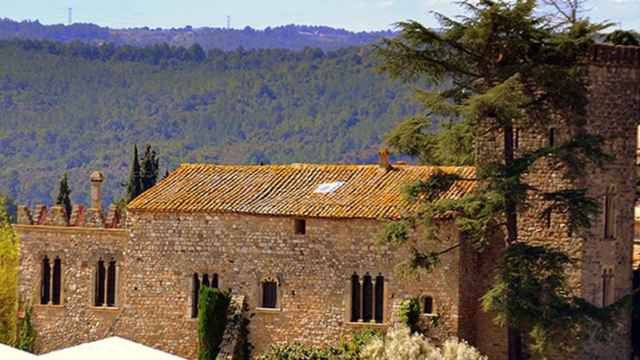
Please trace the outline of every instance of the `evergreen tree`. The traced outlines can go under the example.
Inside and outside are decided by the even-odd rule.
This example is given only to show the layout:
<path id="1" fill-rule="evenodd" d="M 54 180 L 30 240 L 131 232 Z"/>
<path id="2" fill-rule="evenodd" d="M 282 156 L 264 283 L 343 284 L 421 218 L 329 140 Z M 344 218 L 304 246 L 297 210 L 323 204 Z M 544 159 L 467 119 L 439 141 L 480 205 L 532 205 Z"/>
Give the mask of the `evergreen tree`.
<path id="1" fill-rule="evenodd" d="M 563 176 L 569 183 L 588 162 L 598 165 L 610 157 L 600 150 L 601 138 L 582 129 L 566 142 L 514 152 L 514 128 L 547 129 L 559 113 L 569 127 L 579 128 L 584 122 L 586 94 L 580 71 L 581 60 L 587 55 L 598 32 L 608 26 L 569 17 L 559 22 L 552 17 L 541 15 L 534 0 L 461 1 L 468 16 L 453 19 L 437 13 L 442 28 L 436 32 L 412 21 L 399 23 L 400 37 L 383 41 L 376 51 L 385 59 L 382 70 L 405 81 L 422 80 L 437 87 L 418 91 L 418 97 L 431 112 L 425 116 L 410 119 L 391 132 L 387 139 L 394 148 L 406 154 L 419 157 L 423 162 L 468 164 L 472 134 L 479 139 L 491 135 L 504 139 L 496 153 L 476 163 L 478 186 L 471 194 L 455 200 L 439 200 L 433 195 L 448 190 L 459 176 L 439 173 L 408 188 L 407 196 L 410 201 L 421 203 L 421 211 L 387 227 L 384 236 L 387 243 L 408 246 L 412 255 L 404 264 L 412 270 L 429 270 L 438 265 L 440 257 L 463 244 L 440 251 L 420 251 L 421 247 L 408 240 L 418 224 L 426 229 L 426 241 L 437 241 L 437 224 L 434 219 L 453 212 L 457 214 L 456 222 L 463 234 L 462 239 L 481 250 L 490 242 L 501 241 L 505 246 L 494 284 L 482 299 L 485 309 L 497 313 L 497 322 L 508 327 L 509 360 L 523 359 L 526 351 L 546 354 L 551 343 L 562 349 L 590 329 L 589 325 L 610 326 L 613 314 L 620 304 L 601 309 L 570 293 L 567 271 L 572 262 L 567 254 L 551 247 L 526 243 L 518 236 L 518 211 L 525 208 L 534 192 L 550 203 L 543 213 L 554 211 L 565 214 L 571 231 L 589 228 L 600 204 L 583 189 L 571 187 L 553 192 L 543 192 L 527 184 L 525 175 L 537 160 L 543 159 L 565 165 Z M 424 135 L 424 128 L 440 127 L 442 131 L 436 136 Z M 442 149 L 460 147 L 451 145 L 451 139 L 458 140 L 463 149 L 452 153 Z"/>
<path id="2" fill-rule="evenodd" d="M 130 202 L 142 193 L 143 185 L 142 186 L 141 170 L 139 161 L 137 145 L 134 145 L 134 153 L 128 181 L 127 186 L 127 203 Z"/>
<path id="3" fill-rule="evenodd" d="M 65 172 L 59 184 L 59 188 L 58 193 L 56 199 L 56 204 L 64 207 L 67 219 L 68 221 L 71 215 L 72 207 L 70 196 L 71 194 L 71 190 L 68 183 L 68 176 Z"/>
<path id="4" fill-rule="evenodd" d="M 141 174 L 142 192 L 146 191 L 155 185 L 157 181 L 159 174 L 159 160 L 157 157 L 156 151 L 152 149 L 150 145 L 146 145 L 145 149 L 145 153 L 142 159 L 141 164 Z"/>

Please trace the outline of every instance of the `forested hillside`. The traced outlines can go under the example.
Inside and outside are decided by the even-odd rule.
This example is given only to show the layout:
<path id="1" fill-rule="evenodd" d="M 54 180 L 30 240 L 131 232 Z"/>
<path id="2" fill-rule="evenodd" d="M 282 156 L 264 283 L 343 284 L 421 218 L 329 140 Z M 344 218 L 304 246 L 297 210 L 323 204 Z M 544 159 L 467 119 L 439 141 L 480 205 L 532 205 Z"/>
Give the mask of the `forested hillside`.
<path id="1" fill-rule="evenodd" d="M 139 49 L 131 47 L 119 48 L 31 41 L 0 41 L 0 192 L 17 199 L 17 203 L 50 202 L 60 176 L 68 171 L 74 201 L 86 201 L 89 171 L 100 168 L 107 176 L 106 198 L 110 201 L 124 194 L 121 184 L 126 178 L 134 144 L 152 144 L 160 153 L 162 173 L 182 162 L 249 163 L 316 162 L 353 162 L 374 161 L 383 134 L 401 119 L 415 112 L 409 89 L 375 72 L 375 59 L 366 49 L 350 48 L 327 53 L 310 49 L 298 52 L 286 50 L 266 50 L 210 51 L 207 55 L 198 47 L 183 49 L 161 46 Z"/>
<path id="2" fill-rule="evenodd" d="M 352 46 L 361 46 L 370 44 L 384 37 L 390 37 L 395 35 L 389 31 L 367 32 L 354 32 L 322 26 L 288 25 L 258 30 L 247 27 L 243 29 L 229 29 L 205 27 L 201 28 L 190 27 L 165 29 L 158 28 L 152 29 L 147 27 L 124 29 L 113 29 L 92 24 L 77 23 L 70 25 L 44 25 L 36 21 L 26 21 L 18 22 L 8 19 L 0 19 L 0 39 L 10 39 L 14 38 L 50 40 L 65 42 L 79 41 L 96 44 L 111 43 L 119 45 L 143 46 L 166 43 L 170 45 L 188 47 L 198 42 L 205 49 L 235 50 L 241 47 L 247 49 L 262 49 L 277 48 L 299 50 L 310 47 L 332 50 Z"/>

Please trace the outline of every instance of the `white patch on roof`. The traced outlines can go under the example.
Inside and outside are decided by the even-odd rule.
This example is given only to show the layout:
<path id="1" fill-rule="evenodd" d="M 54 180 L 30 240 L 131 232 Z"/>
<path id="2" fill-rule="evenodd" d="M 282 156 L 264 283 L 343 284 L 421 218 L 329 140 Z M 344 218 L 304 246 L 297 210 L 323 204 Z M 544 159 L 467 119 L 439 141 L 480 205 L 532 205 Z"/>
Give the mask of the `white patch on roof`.
<path id="1" fill-rule="evenodd" d="M 329 193 L 333 192 L 339 188 L 344 185 L 344 182 L 338 181 L 335 182 L 327 183 L 320 184 L 314 191 L 314 193 Z"/>

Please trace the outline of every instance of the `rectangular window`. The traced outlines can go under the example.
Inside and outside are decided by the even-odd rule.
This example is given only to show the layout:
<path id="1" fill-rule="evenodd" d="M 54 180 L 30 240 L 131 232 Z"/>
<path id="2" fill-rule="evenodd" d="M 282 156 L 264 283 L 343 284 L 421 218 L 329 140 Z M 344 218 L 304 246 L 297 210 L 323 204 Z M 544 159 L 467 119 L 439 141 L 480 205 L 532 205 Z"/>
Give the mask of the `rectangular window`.
<path id="1" fill-rule="evenodd" d="M 555 128 L 550 128 L 548 134 L 548 146 L 552 147 L 555 146 Z"/>
<path id="2" fill-rule="evenodd" d="M 61 292 L 62 278 L 61 259 L 57 256 L 54 261 L 52 281 L 52 304 L 57 305 L 61 305 Z"/>
<path id="3" fill-rule="evenodd" d="M 427 315 L 429 315 L 433 314 L 433 298 L 430 296 L 425 296 L 423 302 L 423 313 Z"/>
<path id="4" fill-rule="evenodd" d="M 41 279 L 40 304 L 45 305 L 49 304 L 50 300 L 51 273 L 51 268 L 49 258 L 45 256 L 42 261 L 41 274 Z"/>
<path id="5" fill-rule="evenodd" d="M 94 305 L 98 307 L 104 306 L 105 302 L 105 287 L 106 271 L 103 260 L 99 260 L 96 266 L 95 283 L 95 298 Z"/>
<path id="6" fill-rule="evenodd" d="M 277 308 L 277 283 L 274 281 L 265 281 L 262 285 L 263 291 L 263 295 L 262 308 Z"/>
<path id="7" fill-rule="evenodd" d="M 306 221 L 303 219 L 295 219 L 294 222 L 294 230 L 295 234 L 300 235 L 304 235 L 306 232 Z"/>
<path id="8" fill-rule="evenodd" d="M 109 264 L 107 275 L 107 289 L 106 293 L 107 297 L 107 307 L 114 307 L 116 304 L 116 262 L 112 260 Z"/>

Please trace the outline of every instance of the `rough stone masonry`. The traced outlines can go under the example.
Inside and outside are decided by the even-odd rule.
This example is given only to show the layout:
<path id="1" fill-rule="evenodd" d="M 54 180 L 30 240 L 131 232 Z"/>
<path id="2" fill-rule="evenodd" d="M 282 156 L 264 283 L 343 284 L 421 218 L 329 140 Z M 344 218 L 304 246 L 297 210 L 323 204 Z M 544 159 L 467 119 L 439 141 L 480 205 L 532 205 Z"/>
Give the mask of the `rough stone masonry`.
<path id="1" fill-rule="evenodd" d="M 383 156 L 383 165 L 324 165 L 238 166 L 184 165 L 133 202 L 125 214 L 112 207 L 104 214 L 99 200 L 103 174 L 92 174 L 92 207 L 75 206 L 68 222 L 61 207 L 36 206 L 33 212 L 24 207 L 19 208 L 20 264 L 19 293 L 22 304 L 32 304 L 38 352 L 46 352 L 114 335 L 120 336 L 191 359 L 197 358 L 196 320 L 192 317 L 194 287 L 214 284 L 244 298 L 249 318 L 249 340 L 256 355 L 275 343 L 298 341 L 316 345 L 338 342 L 339 338 L 364 328 L 385 329 L 397 319 L 397 310 L 404 299 L 419 297 L 425 319 L 440 315 L 443 324 L 434 337 L 456 335 L 465 338 L 492 359 L 506 359 L 506 331 L 492 323 L 493 316 L 480 310 L 479 298 L 487 288 L 501 244 L 495 244 L 481 255 L 464 246 L 448 254 L 435 272 L 414 277 L 400 276 L 397 266 L 405 257 L 404 251 L 376 245 L 377 238 L 386 221 L 396 219 L 412 209 L 402 200 L 400 184 L 429 177 L 435 168 L 389 164 Z M 521 237 L 533 243 L 544 237 L 580 260 L 571 274 L 576 292 L 596 305 L 608 304 L 630 292 L 637 122 L 640 118 L 640 49 L 599 45 L 593 49 L 587 69 L 589 100 L 586 130 L 606 137 L 606 149 L 616 157 L 602 169 L 587 168 L 584 177 L 575 180 L 594 196 L 611 204 L 587 234 L 569 234 L 564 217 L 553 214 L 549 220 L 538 217 L 543 199 L 536 199 L 528 212 L 520 214 Z M 576 359 L 629 359 L 630 350 L 630 317 L 624 316 L 612 340 L 606 343 L 587 342 Z M 554 190 L 564 185 L 557 169 L 542 160 L 528 176 L 531 184 Z M 521 129 L 519 142 L 523 148 L 538 146 L 548 140 L 549 129 Z M 461 240 L 452 219 L 443 220 L 440 240 L 431 245 L 444 248 Z M 551 125 L 558 142 L 574 133 L 560 119 Z M 479 156 L 490 156 L 499 141 L 486 138 L 479 142 Z M 472 189 L 473 181 L 457 183 L 447 196 L 461 196 Z M 444 168 L 440 170 L 473 176 L 473 168 Z M 425 308 L 431 298 L 432 309 Z"/>

